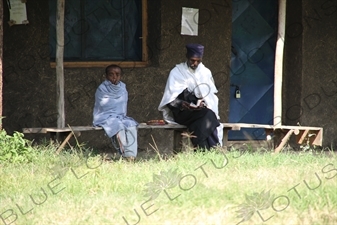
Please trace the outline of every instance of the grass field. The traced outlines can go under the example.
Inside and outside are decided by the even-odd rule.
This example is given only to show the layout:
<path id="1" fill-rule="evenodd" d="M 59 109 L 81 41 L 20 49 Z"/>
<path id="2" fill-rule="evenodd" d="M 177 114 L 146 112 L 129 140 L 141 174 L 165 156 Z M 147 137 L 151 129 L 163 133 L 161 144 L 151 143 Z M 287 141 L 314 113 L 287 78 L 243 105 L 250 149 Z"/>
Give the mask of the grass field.
<path id="1" fill-rule="evenodd" d="M 38 225 L 47 224 L 107 224 L 111 225 L 122 224 L 194 224 L 220 225 L 235 224 L 287 224 L 324 225 L 337 224 L 337 156 L 332 152 L 285 152 L 275 155 L 265 151 L 245 152 L 234 150 L 226 152 L 214 151 L 203 153 L 182 153 L 166 160 L 155 158 L 148 160 L 138 160 L 135 164 L 120 160 L 106 161 L 99 155 L 76 152 L 64 152 L 57 156 L 51 146 L 35 148 L 37 153 L 32 163 L 1 163 L 0 168 L 0 224 Z"/>

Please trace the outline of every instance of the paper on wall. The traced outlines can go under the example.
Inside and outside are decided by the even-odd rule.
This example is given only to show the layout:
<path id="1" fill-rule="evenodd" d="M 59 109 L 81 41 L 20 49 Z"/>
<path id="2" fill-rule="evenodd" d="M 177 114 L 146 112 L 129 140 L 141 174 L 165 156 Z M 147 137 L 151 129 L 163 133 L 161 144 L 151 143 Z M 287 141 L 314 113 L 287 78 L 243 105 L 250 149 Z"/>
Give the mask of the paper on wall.
<path id="1" fill-rule="evenodd" d="M 181 32 L 182 35 L 186 35 L 197 36 L 198 34 L 198 27 L 199 13 L 199 9 L 183 7 L 182 10 L 181 30 Z"/>
<path id="2" fill-rule="evenodd" d="M 26 5 L 25 1 L 19 0 L 7 0 L 9 10 L 10 14 L 10 21 L 8 22 L 10 26 L 20 24 L 28 24 L 27 16 Z"/>

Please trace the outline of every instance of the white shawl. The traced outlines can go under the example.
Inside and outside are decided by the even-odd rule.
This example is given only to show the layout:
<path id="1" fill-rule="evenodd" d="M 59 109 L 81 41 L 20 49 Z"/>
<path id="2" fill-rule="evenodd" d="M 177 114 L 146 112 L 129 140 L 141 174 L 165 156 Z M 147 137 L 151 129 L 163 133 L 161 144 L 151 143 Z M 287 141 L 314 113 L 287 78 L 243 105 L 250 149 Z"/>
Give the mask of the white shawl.
<path id="1" fill-rule="evenodd" d="M 214 84 L 214 81 L 210 70 L 200 63 L 194 73 L 191 72 L 188 67 L 186 62 L 176 65 L 171 71 L 168 78 L 165 89 L 163 97 L 159 106 L 158 110 L 163 112 L 163 117 L 166 122 L 171 123 L 175 123 L 172 115 L 170 110 L 166 105 L 176 99 L 179 94 L 186 88 L 191 92 L 193 92 L 199 98 L 204 98 L 207 107 L 211 109 L 216 115 L 219 120 L 220 118 L 218 112 L 218 97 L 216 96 L 217 90 Z"/>

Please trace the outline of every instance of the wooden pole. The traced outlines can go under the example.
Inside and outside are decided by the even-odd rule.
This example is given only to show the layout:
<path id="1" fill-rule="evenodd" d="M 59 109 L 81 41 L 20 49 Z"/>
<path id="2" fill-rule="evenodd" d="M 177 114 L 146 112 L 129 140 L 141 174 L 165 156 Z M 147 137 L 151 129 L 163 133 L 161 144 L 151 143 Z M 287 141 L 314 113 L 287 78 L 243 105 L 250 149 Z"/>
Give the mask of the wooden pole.
<path id="1" fill-rule="evenodd" d="M 147 29 L 148 19 L 147 14 L 148 16 L 147 3 L 148 5 L 147 1 L 142 1 L 142 50 L 143 48 L 142 55 L 142 61 L 147 62 L 148 60 L 147 42 L 148 31 Z"/>
<path id="2" fill-rule="evenodd" d="M 57 127 L 60 128 L 64 128 L 65 126 L 65 122 L 64 99 L 64 68 L 63 64 L 64 46 L 64 18 L 65 4 L 65 0 L 57 0 L 56 31 L 57 35 L 56 56 L 56 72 L 57 104 L 58 117 L 57 122 Z"/>
<path id="3" fill-rule="evenodd" d="M 3 110 L 2 107 L 2 103 L 3 85 L 3 49 L 3 2 L 4 1 L 0 0 L 0 117 L 2 117 Z M 0 121 L 0 129 L 2 129 L 2 121 Z"/>
<path id="4" fill-rule="evenodd" d="M 286 0 L 279 0 L 278 27 L 278 34 L 276 46 L 275 61 L 274 85 L 274 120 L 273 122 L 274 126 L 281 126 L 282 124 L 282 92 L 283 70 L 283 60 L 284 46 L 285 36 L 286 14 Z"/>

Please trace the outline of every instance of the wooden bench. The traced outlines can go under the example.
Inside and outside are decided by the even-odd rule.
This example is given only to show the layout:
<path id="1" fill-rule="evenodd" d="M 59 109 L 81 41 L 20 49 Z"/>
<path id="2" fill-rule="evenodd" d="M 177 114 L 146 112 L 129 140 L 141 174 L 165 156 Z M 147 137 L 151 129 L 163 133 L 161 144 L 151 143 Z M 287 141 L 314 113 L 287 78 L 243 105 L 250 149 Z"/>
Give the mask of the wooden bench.
<path id="1" fill-rule="evenodd" d="M 51 139 L 56 140 L 62 140 L 62 142 L 58 148 L 56 153 L 59 153 L 73 136 L 73 135 L 80 136 L 81 132 L 88 131 L 96 131 L 103 130 L 103 127 L 83 126 L 71 126 L 63 128 L 50 127 L 38 128 L 23 128 L 23 133 L 40 133 L 45 134 L 49 133 Z M 140 123 L 137 129 L 158 129 L 173 130 L 174 133 L 173 138 L 173 144 L 174 150 L 178 150 L 180 148 L 182 139 L 182 132 L 187 131 L 186 126 L 177 124 L 175 125 L 171 124 L 159 125 L 148 125 L 145 123 Z M 61 137 L 57 137 L 57 134 L 60 134 Z"/>
<path id="2" fill-rule="evenodd" d="M 289 139 L 292 134 L 295 134 L 297 143 L 302 145 L 306 141 L 310 145 L 322 146 L 323 140 L 323 127 L 299 126 L 277 125 L 256 124 L 240 123 L 222 123 L 224 127 L 224 141 L 223 143 L 226 147 L 228 139 L 228 130 L 241 130 L 241 128 L 264 129 L 267 138 L 269 134 L 274 136 L 274 149 L 275 153 L 280 152 Z"/>
<path id="3" fill-rule="evenodd" d="M 273 134 L 274 136 L 274 150 L 276 153 L 280 152 L 289 139 L 292 134 L 297 135 L 297 144 L 303 144 L 305 140 L 311 145 L 322 146 L 323 136 L 323 128 L 319 127 L 298 126 L 274 125 L 259 124 L 237 123 L 222 123 L 223 127 L 223 146 L 228 146 L 228 130 L 241 130 L 242 128 L 257 129 L 264 129 L 267 136 Z M 83 131 L 93 131 L 104 130 L 100 127 L 84 126 L 70 126 L 63 128 L 50 127 L 38 128 L 23 128 L 23 133 L 42 133 L 46 134 L 49 133 L 52 139 L 62 139 L 62 142 L 57 150 L 57 154 L 61 151 L 73 135 L 79 136 Z M 174 132 L 173 137 L 173 143 L 174 151 L 179 151 L 182 146 L 182 133 L 188 130 L 185 125 L 170 124 L 155 126 L 157 125 L 148 125 L 145 123 L 140 123 L 137 129 L 160 129 L 171 130 Z M 57 137 L 58 134 L 62 136 L 61 138 Z"/>

